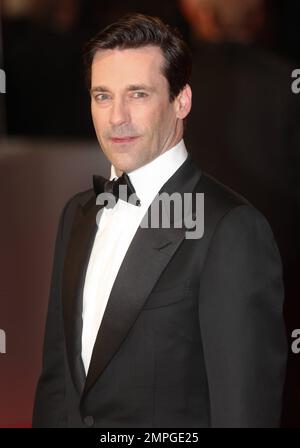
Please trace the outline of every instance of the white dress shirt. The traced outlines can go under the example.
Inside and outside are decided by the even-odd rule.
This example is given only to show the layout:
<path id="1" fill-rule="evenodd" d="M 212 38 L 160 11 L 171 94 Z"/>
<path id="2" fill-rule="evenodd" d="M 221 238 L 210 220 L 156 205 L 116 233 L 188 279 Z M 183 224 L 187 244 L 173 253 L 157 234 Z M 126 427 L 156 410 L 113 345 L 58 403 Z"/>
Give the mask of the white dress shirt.
<path id="1" fill-rule="evenodd" d="M 183 163 L 188 155 L 183 138 L 177 145 L 163 153 L 147 164 L 137 169 L 127 173 L 141 202 L 140 207 L 119 199 L 113 208 L 104 207 L 99 223 L 90 257 L 85 279 L 83 294 L 83 307 L 82 316 L 83 320 L 82 341 L 82 360 L 87 374 L 96 337 L 105 311 L 112 288 L 120 267 L 132 240 L 148 208 L 161 188 Z M 110 180 L 118 177 L 112 164 Z"/>

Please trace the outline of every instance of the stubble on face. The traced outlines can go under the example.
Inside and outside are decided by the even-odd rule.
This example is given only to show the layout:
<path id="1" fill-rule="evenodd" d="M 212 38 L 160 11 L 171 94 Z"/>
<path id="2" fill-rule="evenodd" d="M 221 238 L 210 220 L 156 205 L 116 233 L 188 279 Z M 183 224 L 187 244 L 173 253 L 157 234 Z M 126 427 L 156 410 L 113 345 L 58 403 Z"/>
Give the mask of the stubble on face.
<path id="1" fill-rule="evenodd" d="M 98 140 L 105 155 L 120 173 L 124 171 L 129 172 L 146 164 L 176 144 L 182 136 L 182 122 L 177 120 L 174 104 L 169 102 L 169 88 L 167 79 L 163 76 L 162 69 L 164 59 L 159 47 L 148 46 L 136 49 L 106 50 L 99 52 L 95 55 L 92 67 L 91 107 L 93 120 Z"/>

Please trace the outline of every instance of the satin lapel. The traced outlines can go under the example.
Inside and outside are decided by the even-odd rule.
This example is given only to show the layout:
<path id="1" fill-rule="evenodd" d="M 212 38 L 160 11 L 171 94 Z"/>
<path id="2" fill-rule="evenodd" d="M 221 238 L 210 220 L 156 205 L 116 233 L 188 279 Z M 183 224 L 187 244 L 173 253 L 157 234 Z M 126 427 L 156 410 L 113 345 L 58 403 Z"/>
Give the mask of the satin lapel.
<path id="1" fill-rule="evenodd" d="M 67 354 L 71 373 L 74 382 L 79 392 L 82 393 L 86 377 L 81 355 L 82 314 L 82 303 L 84 280 L 93 243 L 97 228 L 96 219 L 97 212 L 101 209 L 96 204 L 96 197 L 92 196 L 91 200 L 84 207 L 78 205 L 73 221 L 69 242 L 66 253 L 63 275 L 62 291 L 63 297 L 63 310 L 65 331 Z"/>
<path id="2" fill-rule="evenodd" d="M 110 361 L 126 337 L 158 279 L 185 237 L 185 228 L 145 228 L 139 227 L 124 258 L 113 286 L 98 333 L 95 343 L 84 389 L 84 394 L 89 390 Z M 192 192 L 201 174 L 194 165 L 189 155 L 187 160 L 164 186 L 160 192 Z"/>

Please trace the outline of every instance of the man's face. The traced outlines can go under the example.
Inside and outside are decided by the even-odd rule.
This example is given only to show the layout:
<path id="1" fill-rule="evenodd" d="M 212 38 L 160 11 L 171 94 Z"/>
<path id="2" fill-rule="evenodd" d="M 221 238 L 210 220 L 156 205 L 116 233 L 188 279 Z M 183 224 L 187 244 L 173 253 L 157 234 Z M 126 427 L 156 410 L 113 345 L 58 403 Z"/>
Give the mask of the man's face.
<path id="1" fill-rule="evenodd" d="M 93 121 L 98 140 L 106 156 L 119 172 L 129 172 L 149 162 L 176 144 L 182 138 L 182 121 L 179 110 L 180 106 L 177 98 L 170 104 L 169 97 L 168 80 L 162 75 L 163 56 L 159 47 L 151 46 L 147 46 L 137 49 L 116 49 L 99 51 L 95 56 L 92 64 L 91 77 L 91 108 Z"/>

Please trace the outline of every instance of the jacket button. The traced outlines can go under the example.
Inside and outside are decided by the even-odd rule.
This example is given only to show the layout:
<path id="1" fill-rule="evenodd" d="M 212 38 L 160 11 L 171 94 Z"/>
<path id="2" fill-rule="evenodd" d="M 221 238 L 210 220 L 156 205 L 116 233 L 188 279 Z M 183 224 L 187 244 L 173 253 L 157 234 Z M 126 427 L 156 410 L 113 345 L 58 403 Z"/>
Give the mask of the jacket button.
<path id="1" fill-rule="evenodd" d="M 92 427 L 94 424 L 94 420 L 93 416 L 92 416 L 88 415 L 90 416 L 85 416 L 83 420 L 84 424 L 89 427 Z"/>

